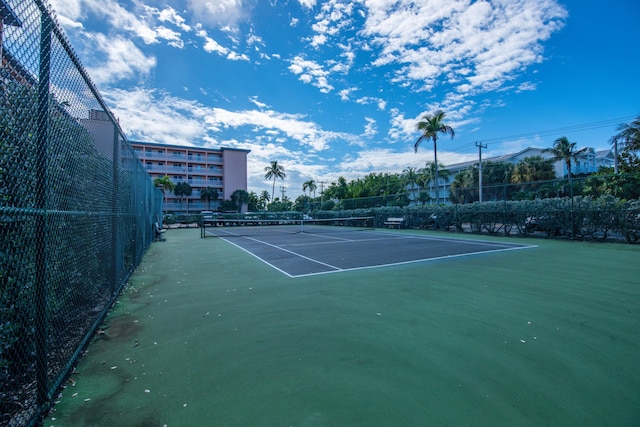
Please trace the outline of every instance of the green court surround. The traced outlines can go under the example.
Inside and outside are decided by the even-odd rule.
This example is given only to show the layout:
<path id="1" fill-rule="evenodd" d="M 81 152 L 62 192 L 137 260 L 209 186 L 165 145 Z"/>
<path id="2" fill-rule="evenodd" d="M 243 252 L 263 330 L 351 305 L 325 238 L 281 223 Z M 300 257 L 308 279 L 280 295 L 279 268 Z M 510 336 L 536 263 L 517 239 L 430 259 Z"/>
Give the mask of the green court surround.
<path id="1" fill-rule="evenodd" d="M 70 380 L 44 426 L 373 426 L 637 426 L 640 420 L 640 246 L 508 238 L 507 242 L 537 244 L 538 248 L 290 279 L 222 239 L 199 239 L 199 229 L 168 230 L 165 242 L 154 243 Z M 489 236 L 467 238 L 493 240 Z"/>

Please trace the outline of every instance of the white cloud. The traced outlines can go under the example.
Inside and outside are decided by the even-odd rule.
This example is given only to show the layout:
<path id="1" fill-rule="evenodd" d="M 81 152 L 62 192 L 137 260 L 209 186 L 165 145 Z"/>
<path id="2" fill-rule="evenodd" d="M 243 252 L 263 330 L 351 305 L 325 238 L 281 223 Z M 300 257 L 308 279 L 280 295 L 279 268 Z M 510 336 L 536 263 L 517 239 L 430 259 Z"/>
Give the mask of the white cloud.
<path id="1" fill-rule="evenodd" d="M 237 23 L 249 16 L 251 11 L 250 2 L 242 0 L 187 0 L 188 8 L 198 20 L 206 24 L 222 27 L 233 30 Z"/>
<path id="2" fill-rule="evenodd" d="M 259 108 L 263 109 L 269 107 L 268 105 L 262 102 L 258 101 L 258 96 L 254 96 L 249 98 L 249 101 L 255 105 Z"/>
<path id="3" fill-rule="evenodd" d="M 175 25 L 180 28 L 184 31 L 191 31 L 191 26 L 187 25 L 185 19 L 177 13 L 174 9 L 170 7 L 166 7 L 166 8 L 158 12 L 158 19 L 162 22 L 169 22 Z"/>
<path id="4" fill-rule="evenodd" d="M 236 52 L 231 51 L 227 56 L 227 59 L 234 61 L 241 61 L 239 60 L 246 61 L 250 61 L 249 57 L 245 54 L 239 54 Z"/>
<path id="5" fill-rule="evenodd" d="M 355 100 L 356 103 L 363 105 L 376 104 L 378 109 L 383 111 L 386 107 L 387 102 L 384 100 L 380 98 L 372 97 L 362 97 Z"/>
<path id="6" fill-rule="evenodd" d="M 248 140 L 256 139 L 256 135 L 268 142 L 281 138 L 291 140 L 313 152 L 327 150 L 332 141 L 345 141 L 351 144 L 358 142 L 357 136 L 324 130 L 318 125 L 297 114 L 283 113 L 266 109 L 232 111 L 217 107 L 207 107 L 195 101 L 168 95 L 157 91 L 140 88 L 128 92 L 117 90 L 106 91 L 111 105 L 116 105 L 115 114 L 120 117 L 123 128 L 136 139 L 144 139 L 156 142 L 169 143 L 180 141 L 187 143 L 222 134 L 229 129 L 239 130 L 245 133 Z M 259 106 L 266 106 L 254 97 L 249 100 Z M 183 124 L 189 131 L 184 133 Z"/>
<path id="7" fill-rule="evenodd" d="M 322 93 L 327 93 L 333 90 L 335 88 L 328 83 L 327 77 L 329 74 L 322 66 L 314 61 L 306 60 L 300 56 L 295 56 L 290 62 L 289 70 L 293 73 L 299 76 L 298 78 L 305 83 L 309 83 L 319 88 Z"/>
<path id="8" fill-rule="evenodd" d="M 379 56 L 374 64 L 378 66 L 389 64 L 404 64 L 397 73 L 397 81 L 416 83 L 428 90 L 439 84 L 443 75 L 460 82 L 456 91 L 466 93 L 493 91 L 514 77 L 524 68 L 543 59 L 541 42 L 549 38 L 551 34 L 561 28 L 567 12 L 551 0 L 478 1 L 471 3 L 466 0 L 445 0 L 425 2 L 365 0 L 367 19 L 361 34 L 371 38 L 371 42 L 380 48 Z"/>
<path id="9" fill-rule="evenodd" d="M 65 28 L 72 28 L 77 30 L 84 29 L 83 23 L 75 21 L 63 15 L 58 15 L 57 20 L 60 25 Z"/>
<path id="10" fill-rule="evenodd" d="M 128 33 L 141 40 L 146 44 L 153 44 L 158 43 L 162 40 L 166 40 L 170 46 L 182 48 L 181 32 L 168 28 L 164 25 L 157 25 L 156 19 L 175 26 L 177 30 L 190 31 L 190 27 L 185 24 L 185 20 L 173 9 L 169 7 L 162 10 L 145 5 L 140 6 L 139 13 L 127 10 L 115 0 L 103 0 L 99 1 L 85 0 L 52 0 L 52 5 L 61 23 L 68 28 L 78 28 L 82 26 L 77 21 L 85 19 L 91 15 L 108 22 L 112 30 L 119 33 Z"/>
<path id="11" fill-rule="evenodd" d="M 207 37 L 205 40 L 205 45 L 204 43 L 203 47 L 205 51 L 210 53 L 214 52 L 223 55 L 227 55 L 230 51 L 226 48 L 217 43 L 214 39 Z"/>
<path id="12" fill-rule="evenodd" d="M 167 40 L 168 44 L 174 47 L 179 48 L 183 48 L 185 43 L 181 40 L 180 33 L 165 27 L 157 27 L 156 32 L 157 36 L 162 39 Z"/>
<path id="13" fill-rule="evenodd" d="M 355 87 L 350 87 L 352 88 L 348 88 L 340 90 L 338 93 L 342 101 L 347 101 L 350 99 L 350 95 L 356 91 L 359 90 Z"/>
<path id="14" fill-rule="evenodd" d="M 109 104 L 114 106 L 113 111 L 116 116 L 120 118 L 120 123 L 129 139 L 181 145 L 190 145 L 201 138 L 207 131 L 201 119 L 204 114 L 202 106 L 194 102 L 161 94 L 155 91 L 139 88 L 134 90 L 104 90 L 103 95 Z"/>
<path id="15" fill-rule="evenodd" d="M 354 4 L 351 2 L 343 2 L 339 0 L 330 0 L 322 4 L 321 11 L 316 17 L 316 21 L 312 26 L 312 30 L 316 33 L 312 38 L 311 45 L 316 48 L 327 43 L 329 37 L 339 35 L 343 29 L 349 28 L 352 24 L 351 16 L 353 12 Z"/>
<path id="16" fill-rule="evenodd" d="M 534 91 L 537 87 L 537 85 L 535 83 L 531 82 L 525 82 L 521 84 L 520 84 L 517 89 L 518 92 L 527 91 Z"/>
<path id="17" fill-rule="evenodd" d="M 127 79 L 133 79 L 137 80 L 149 74 L 152 69 L 156 66 L 156 58 L 145 56 L 143 52 L 135 46 L 131 40 L 118 36 L 107 38 L 107 36 L 100 34 L 93 34 L 88 37 L 95 41 L 94 45 L 96 50 L 107 57 L 92 67 L 87 67 L 92 80 L 99 84 L 111 83 L 118 80 Z"/>
<path id="18" fill-rule="evenodd" d="M 377 124 L 375 119 L 367 117 L 365 117 L 366 124 L 365 125 L 363 136 L 370 138 L 374 136 L 378 133 L 377 130 Z"/>
<path id="19" fill-rule="evenodd" d="M 298 0 L 299 4 L 306 8 L 313 8 L 315 5 L 316 7 L 316 0 Z"/>

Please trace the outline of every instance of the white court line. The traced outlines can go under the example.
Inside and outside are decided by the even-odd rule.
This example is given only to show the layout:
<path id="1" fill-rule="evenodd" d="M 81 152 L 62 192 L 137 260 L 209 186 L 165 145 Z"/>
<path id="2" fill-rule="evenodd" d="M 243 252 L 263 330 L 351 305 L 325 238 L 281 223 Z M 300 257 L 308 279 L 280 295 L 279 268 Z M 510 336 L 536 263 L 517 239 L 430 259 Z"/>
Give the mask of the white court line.
<path id="1" fill-rule="evenodd" d="M 308 273 L 297 275 L 286 274 L 292 278 L 308 277 L 312 276 L 332 273 L 354 271 L 363 270 L 375 268 L 390 267 L 392 266 L 434 261 L 438 260 L 469 256 L 515 250 L 526 249 L 536 247 L 538 245 L 529 245 L 531 246 L 526 246 L 498 249 L 488 251 L 472 252 L 461 254 L 449 255 L 432 258 L 428 258 L 413 260 L 384 264 L 366 266 L 349 268 L 342 269 L 334 271 L 328 271 L 312 273 Z"/>
<path id="2" fill-rule="evenodd" d="M 245 236 L 246 239 L 254 241 L 288 253 L 298 257 L 326 267 L 331 268 L 337 271 L 343 270 L 333 265 L 319 261 L 314 259 L 295 252 L 273 244 L 257 239 Z M 254 254 L 248 250 L 234 243 L 223 237 L 222 239 L 242 249 L 246 252 L 250 253 L 255 257 L 261 260 L 268 265 L 271 266 L 277 270 L 283 272 L 281 269 L 274 266 L 270 263 L 265 260 Z M 290 277 L 297 277 L 288 273 L 284 273 Z"/>
<path id="3" fill-rule="evenodd" d="M 527 245 L 515 243 L 503 243 L 484 240 L 470 240 L 462 238 L 443 238 L 410 234 L 401 234 L 382 232 L 387 237 L 381 238 L 358 240 L 352 240 L 336 238 L 332 241 L 326 242 L 291 244 L 286 246 L 308 246 L 332 243 L 330 244 L 383 240 L 387 240 L 391 237 L 397 237 L 411 239 L 432 240 L 450 242 L 464 242 L 470 244 L 485 244 L 508 246 L 503 248 L 490 250 L 450 255 L 391 263 L 349 268 L 341 268 L 325 263 L 273 244 L 258 239 L 245 236 L 240 236 L 250 240 L 267 245 L 279 250 L 283 251 L 312 262 L 333 269 L 330 271 L 326 271 L 293 275 L 279 268 L 245 248 L 224 237 L 219 237 L 237 247 L 269 266 L 291 278 L 308 277 L 317 275 L 341 272 L 361 270 L 432 261 L 468 256 L 532 248 L 538 247 L 538 245 Z M 327 238 L 329 237 L 321 234 L 314 234 L 314 236 Z"/>

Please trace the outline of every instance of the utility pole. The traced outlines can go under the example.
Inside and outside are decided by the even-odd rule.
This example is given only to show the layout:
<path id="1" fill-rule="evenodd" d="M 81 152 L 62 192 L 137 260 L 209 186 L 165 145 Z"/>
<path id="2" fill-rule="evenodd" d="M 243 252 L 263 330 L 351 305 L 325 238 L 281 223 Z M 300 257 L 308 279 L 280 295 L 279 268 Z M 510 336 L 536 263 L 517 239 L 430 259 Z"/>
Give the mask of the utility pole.
<path id="1" fill-rule="evenodd" d="M 482 148 L 487 148 L 487 146 L 485 143 L 484 145 L 478 142 L 474 144 L 478 147 L 479 153 L 479 201 L 481 202 L 483 201 L 482 182 L 483 184 L 482 167 Z"/>
<path id="2" fill-rule="evenodd" d="M 321 199 L 320 210 L 322 210 L 323 200 L 323 196 L 324 186 L 325 182 L 324 181 L 320 181 L 320 185 Z"/>

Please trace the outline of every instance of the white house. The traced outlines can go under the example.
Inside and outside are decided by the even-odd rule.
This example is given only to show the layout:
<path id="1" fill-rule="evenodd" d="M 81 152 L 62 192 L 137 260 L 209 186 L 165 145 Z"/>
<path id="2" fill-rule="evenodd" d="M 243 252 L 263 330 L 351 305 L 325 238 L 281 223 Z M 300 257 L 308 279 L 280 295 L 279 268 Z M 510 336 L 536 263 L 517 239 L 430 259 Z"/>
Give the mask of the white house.
<path id="1" fill-rule="evenodd" d="M 572 175 L 596 172 L 601 167 L 613 167 L 614 160 L 614 156 L 611 150 L 602 150 L 596 151 L 592 148 L 589 148 L 572 160 Z M 439 177 L 439 197 L 441 203 L 449 203 L 449 187 L 457 174 L 469 168 L 478 164 L 478 160 L 470 161 L 444 166 L 448 173 L 448 178 Z M 554 157 L 553 153 L 544 151 L 544 149 L 532 147 L 529 147 L 518 152 L 494 157 L 483 158 L 483 162 L 506 162 L 516 164 L 527 157 L 539 156 L 543 158 L 549 159 Z M 558 160 L 554 163 L 555 173 L 558 178 L 566 177 L 568 173 L 564 160 Z M 435 187 L 431 183 L 430 194 L 432 200 L 435 200 Z M 413 198 L 412 193 L 409 198 Z"/>

